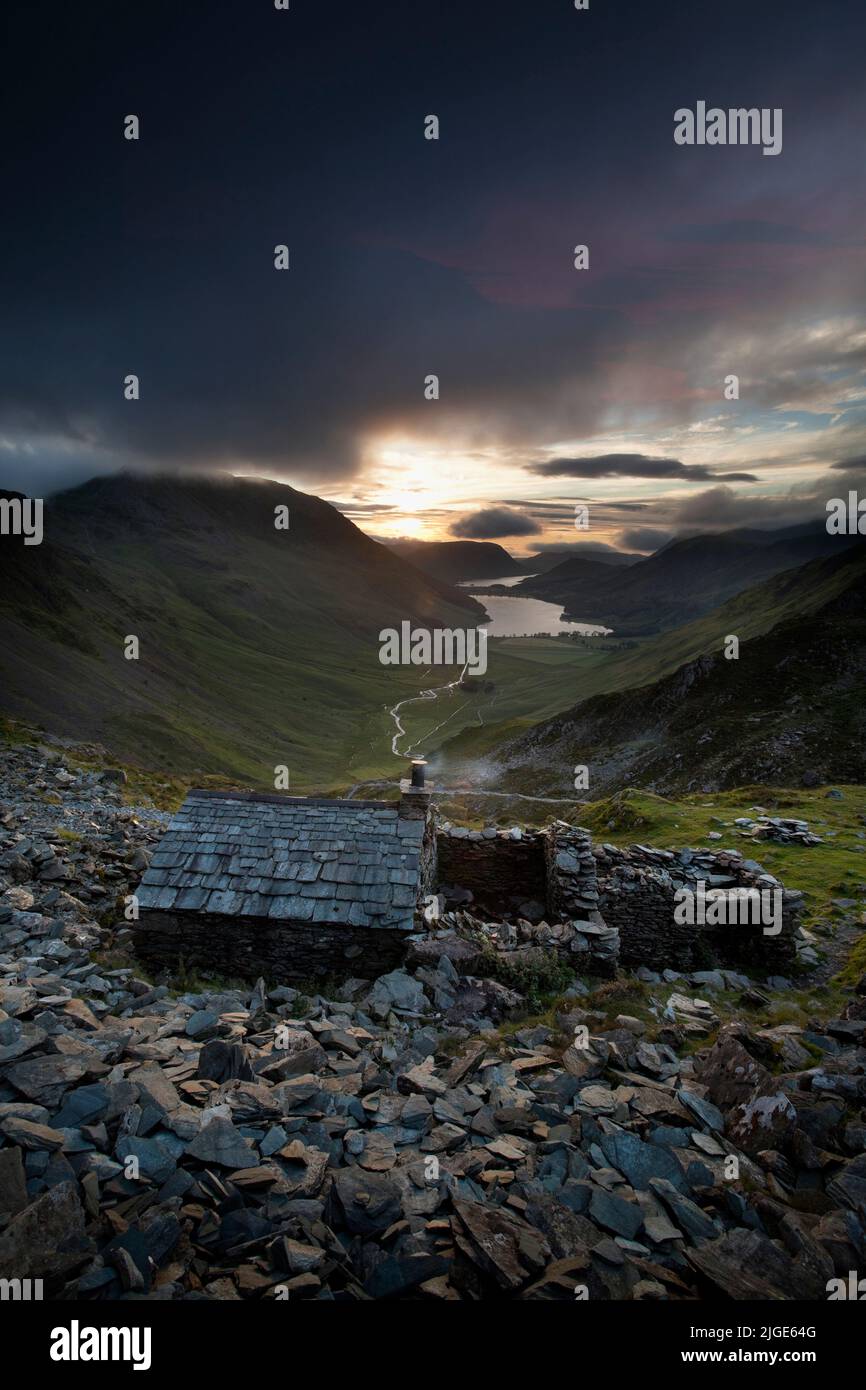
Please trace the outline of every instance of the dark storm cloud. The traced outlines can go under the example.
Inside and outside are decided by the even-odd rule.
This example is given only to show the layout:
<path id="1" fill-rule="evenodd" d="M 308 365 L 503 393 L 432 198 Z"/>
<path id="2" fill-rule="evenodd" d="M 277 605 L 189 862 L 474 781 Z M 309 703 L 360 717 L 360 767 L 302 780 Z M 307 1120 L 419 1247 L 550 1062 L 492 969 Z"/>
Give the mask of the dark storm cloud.
<path id="1" fill-rule="evenodd" d="M 531 403 L 531 412 L 554 400 L 573 368 L 573 341 L 579 329 L 590 351 L 612 341 L 610 316 L 579 311 L 558 315 L 491 302 L 480 296 L 461 274 L 394 250 L 292 241 L 293 270 L 280 274 L 272 268 L 272 244 L 263 235 L 242 247 L 241 264 L 230 273 L 205 249 L 179 285 L 142 283 L 127 299 L 122 345 L 112 363 L 105 362 L 104 324 L 98 311 L 80 321 L 75 351 L 48 317 L 28 323 L 24 305 L 17 323 L 11 309 L 12 333 L 36 345 L 45 397 L 34 391 L 32 361 L 13 361 L 0 388 L 0 408 L 8 420 L 21 413 L 17 403 L 26 398 L 28 433 L 75 441 L 92 470 L 97 452 L 110 459 L 159 465 L 280 469 L 322 482 L 351 477 L 360 465 L 360 443 L 367 434 L 399 425 L 434 434 L 438 426 L 486 414 L 500 433 L 520 419 L 523 407 L 502 408 L 504 398 Z M 593 428 L 598 410 L 587 382 L 562 416 L 564 427 Z M 424 401 L 424 378 L 435 368 L 441 380 L 441 401 Z M 140 377 L 140 401 L 125 401 L 122 382 L 129 371 Z"/>
<path id="2" fill-rule="evenodd" d="M 230 468 L 332 487 L 359 474 L 368 442 L 395 432 L 535 455 L 599 435 L 615 410 L 643 425 L 653 411 L 665 426 L 690 420 L 744 309 L 760 361 L 762 323 L 788 335 L 789 320 L 856 305 L 862 267 L 837 251 L 863 223 L 853 199 L 836 196 L 858 166 L 861 116 L 856 15 L 836 14 L 831 30 L 809 0 L 790 0 L 782 27 L 773 6 L 730 0 L 723 19 L 681 0 L 660 8 L 601 6 L 580 14 L 564 0 L 437 0 L 429 7 L 384 0 L 372 8 L 343 0 L 276 13 L 272 6 L 210 0 L 206 10 L 165 0 L 127 8 L 102 0 L 51 9 L 10 0 L 5 96 L 19 116 L 4 178 L 4 252 L 0 266 L 6 340 L 0 374 L 0 481 L 71 481 L 120 466 Z M 708 92 L 756 91 L 762 105 L 785 106 L 785 158 L 753 161 L 754 151 L 678 149 L 672 141 L 673 109 L 700 77 Z M 815 375 L 824 348 L 807 337 L 791 373 L 760 370 L 753 399 L 797 399 L 798 379 Z M 715 473 L 671 461 L 675 472 L 582 472 L 570 476 L 749 481 L 749 473 Z M 575 272 L 571 250 L 578 239 L 592 243 L 592 272 Z M 141 114 L 142 140 L 122 140 L 124 113 Z M 441 115 L 441 141 L 423 141 L 425 113 Z M 141 400 L 122 399 L 126 374 L 141 377 Z M 273 270 L 273 247 L 290 246 L 291 270 Z M 768 248 L 760 264 L 745 263 L 740 247 Z M 427 375 L 440 377 L 439 400 L 423 399 Z"/>
<path id="3" fill-rule="evenodd" d="M 704 491 L 680 502 L 670 509 L 670 515 L 678 534 L 700 531 L 716 531 L 739 526 L 771 530 L 790 524 L 813 520 L 824 513 L 824 499 L 828 495 L 826 483 L 819 480 L 808 489 L 779 496 L 757 497 L 738 496 L 731 488 L 721 486 Z"/>
<path id="4" fill-rule="evenodd" d="M 662 479 L 677 478 L 697 480 L 720 479 L 748 482 L 758 481 L 754 475 L 747 473 L 721 473 L 700 465 L 687 465 L 676 459 L 652 457 L 640 454 L 628 454 L 622 453 L 573 458 L 557 458 L 528 464 L 528 472 L 547 477 L 599 478 L 628 477 Z"/>
<path id="5" fill-rule="evenodd" d="M 459 519 L 450 526 L 450 533 L 457 538 L 479 540 L 532 535 L 541 531 L 541 525 L 530 517 L 504 507 L 490 507 Z"/>
<path id="6" fill-rule="evenodd" d="M 755 244 L 805 246 L 856 245 L 856 242 L 840 243 L 825 235 L 793 226 L 752 219 L 703 224 L 689 224 L 668 229 L 663 235 L 662 240 L 722 245 Z"/>
<path id="7" fill-rule="evenodd" d="M 866 456 L 850 459 L 837 461 L 830 465 L 832 470 L 859 474 L 866 472 Z"/>
<path id="8" fill-rule="evenodd" d="M 673 533 L 650 527 L 625 528 L 620 534 L 619 538 L 622 546 L 625 550 L 632 550 L 644 552 L 652 552 L 667 544 L 673 537 Z"/>

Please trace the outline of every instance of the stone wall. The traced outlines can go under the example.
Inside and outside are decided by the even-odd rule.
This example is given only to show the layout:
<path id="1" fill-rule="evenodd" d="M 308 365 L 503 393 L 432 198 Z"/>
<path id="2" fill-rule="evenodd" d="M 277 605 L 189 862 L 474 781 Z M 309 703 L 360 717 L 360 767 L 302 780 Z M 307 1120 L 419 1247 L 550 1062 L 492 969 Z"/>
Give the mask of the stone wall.
<path id="1" fill-rule="evenodd" d="M 214 974 L 253 980 L 263 975 L 271 985 L 353 974 L 372 979 L 397 967 L 403 961 L 408 935 L 405 931 L 345 925 L 311 924 L 193 912 L 179 914 L 142 908 L 139 921 L 132 925 L 135 952 L 151 970 L 176 969 L 183 962 L 203 975 Z"/>
<path id="2" fill-rule="evenodd" d="M 656 970 L 671 968 L 686 971 L 706 968 L 716 964 L 757 968 L 780 972 L 795 958 L 795 932 L 803 895 L 786 889 L 757 865 L 732 851 L 683 850 L 678 853 L 635 845 L 625 850 L 608 844 L 595 847 L 599 887 L 599 908 L 606 923 L 619 929 L 621 965 L 632 969 L 640 964 Z M 782 892 L 782 931 L 776 936 L 765 935 L 760 925 L 702 926 L 676 922 L 674 915 L 678 889 L 695 890 L 700 880 L 708 890 L 764 889 Z"/>
<path id="3" fill-rule="evenodd" d="M 520 909 L 528 901 L 537 905 L 545 920 L 536 924 L 523 920 L 504 924 L 497 935 L 500 942 L 527 942 L 565 953 L 578 970 L 608 978 L 615 973 L 619 950 L 619 938 L 616 928 L 606 923 L 598 909 L 599 897 L 595 859 L 589 831 L 558 821 L 547 830 L 535 833 L 490 830 L 470 831 L 460 828 L 438 832 L 439 882 L 472 891 L 472 911 L 499 917 L 525 919 L 529 914 Z"/>
<path id="4" fill-rule="evenodd" d="M 427 795 L 412 792 L 401 799 L 400 816 L 427 821 L 421 849 L 421 898 L 447 884 L 472 891 L 472 914 L 502 923 L 500 932 L 517 946 L 528 933 L 534 945 L 567 953 L 580 973 L 609 977 L 621 966 L 693 971 L 718 965 L 780 973 L 795 959 L 795 933 L 803 895 L 790 891 L 736 851 L 682 850 L 677 853 L 638 845 L 625 849 L 606 844 L 593 847 L 590 831 L 559 821 L 540 832 L 489 830 L 473 832 L 457 826 L 435 829 Z M 199 972 L 290 982 L 327 974 L 375 977 L 399 966 L 405 955 L 408 934 L 394 929 L 283 922 L 266 919 L 143 909 L 134 930 L 137 954 L 152 968 L 176 968 L 182 959 Z M 711 890 L 764 889 L 782 892 L 782 930 L 778 936 L 765 935 L 760 924 L 715 927 L 675 921 L 676 893 L 683 888 L 694 890 L 700 880 Z"/>
<path id="5" fill-rule="evenodd" d="M 616 924 L 606 921 L 599 909 L 597 870 L 590 832 L 558 820 L 547 830 L 545 838 L 545 858 L 549 920 L 558 925 L 561 941 L 566 942 L 577 970 L 605 977 L 612 977 L 615 973 L 620 951 L 619 935 Z"/>
<path id="6" fill-rule="evenodd" d="M 517 839 L 509 832 L 473 831 L 458 828 L 437 832 L 438 881 L 440 885 L 453 885 L 470 890 L 473 896 L 473 909 L 495 916 L 518 914 L 522 903 L 534 902 L 545 908 L 547 901 L 547 888 L 544 833 L 522 835 Z"/>
<path id="7" fill-rule="evenodd" d="M 545 865 L 548 907 L 553 916 L 563 920 L 576 918 L 601 921 L 598 909 L 599 899 L 596 862 L 593 852 L 590 831 L 557 820 L 549 829 L 545 837 Z"/>

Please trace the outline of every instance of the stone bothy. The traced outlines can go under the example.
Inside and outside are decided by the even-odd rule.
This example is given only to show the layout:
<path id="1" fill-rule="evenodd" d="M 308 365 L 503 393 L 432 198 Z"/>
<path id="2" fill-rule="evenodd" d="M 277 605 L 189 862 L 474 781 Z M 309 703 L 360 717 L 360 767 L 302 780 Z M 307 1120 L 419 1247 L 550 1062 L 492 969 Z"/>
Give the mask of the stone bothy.
<path id="1" fill-rule="evenodd" d="M 521 921 L 542 942 L 569 955 L 579 972 L 610 978 L 621 966 L 690 971 L 716 963 L 778 970 L 792 960 L 801 899 L 736 851 L 682 850 L 677 853 L 641 846 L 593 845 L 589 831 L 558 820 L 541 831 L 472 830 L 434 823 L 428 791 L 405 784 L 399 801 L 353 801 L 238 792 L 192 791 L 160 843 L 138 891 L 139 919 L 134 928 L 137 953 L 149 965 L 176 967 L 181 961 L 205 972 L 292 982 L 334 973 L 375 977 L 402 963 L 410 935 L 431 931 L 426 904 L 465 907 L 473 919 L 503 923 L 506 936 Z M 678 894 L 695 892 L 700 884 L 724 894 L 777 888 L 783 903 L 781 931 L 773 936 L 742 924 L 707 930 L 679 923 L 675 909 Z"/>
<path id="2" fill-rule="evenodd" d="M 406 935 L 416 929 L 416 912 L 432 880 L 433 829 L 426 798 L 408 794 L 398 802 L 297 798 L 284 795 L 193 790 L 170 824 L 138 889 L 139 919 L 134 928 L 137 954 L 154 966 L 188 965 L 232 976 L 267 975 L 295 981 L 334 971 L 350 972 L 354 961 L 376 975 L 394 967 L 403 957 Z"/>

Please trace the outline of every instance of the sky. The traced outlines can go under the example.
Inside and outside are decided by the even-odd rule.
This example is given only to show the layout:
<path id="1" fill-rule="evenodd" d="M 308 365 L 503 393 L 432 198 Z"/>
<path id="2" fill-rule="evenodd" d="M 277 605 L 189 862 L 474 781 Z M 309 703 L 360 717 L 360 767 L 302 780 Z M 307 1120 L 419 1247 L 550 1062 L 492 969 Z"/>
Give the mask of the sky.
<path id="1" fill-rule="evenodd" d="M 595 0 L 578 12 L 572 0 L 292 0 L 286 12 L 268 1 L 39 6 L 11 1 L 4 22 L 6 121 L 0 351 L 0 484 L 38 496 L 117 470 L 216 470 L 274 478 L 331 500 L 375 537 L 497 540 L 514 553 L 600 544 L 646 553 L 678 534 L 736 526 L 780 526 L 824 514 L 825 500 L 866 482 L 866 86 L 862 79 L 866 15 L 860 0 L 735 0 L 711 7 L 688 0 Z M 759 145 L 677 145 L 675 111 L 706 105 L 782 110 L 782 151 L 767 157 Z M 124 399 L 127 375 L 139 376 L 140 400 Z M 123 138 L 127 115 L 139 116 L 140 139 Z M 289 270 L 274 268 L 276 245 L 289 247 Z M 575 529 L 575 505 L 588 507 L 589 529 Z M 575 246 L 588 246 L 588 269 L 575 269 Z M 739 399 L 724 396 L 728 376 L 739 377 Z M 439 139 L 424 138 L 429 116 L 438 117 Z M 429 376 L 438 377 L 438 400 L 424 395 Z"/>

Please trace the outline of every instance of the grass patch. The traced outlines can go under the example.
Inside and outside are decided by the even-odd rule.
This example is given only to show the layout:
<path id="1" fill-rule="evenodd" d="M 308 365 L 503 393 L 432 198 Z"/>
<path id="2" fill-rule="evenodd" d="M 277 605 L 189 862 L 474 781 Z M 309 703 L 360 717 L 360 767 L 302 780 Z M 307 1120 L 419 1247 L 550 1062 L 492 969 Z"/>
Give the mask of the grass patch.
<path id="1" fill-rule="evenodd" d="M 488 949 L 482 952 L 481 960 L 475 972 L 479 976 L 493 979 L 524 996 L 529 1010 L 535 1013 L 545 1010 L 573 983 L 575 976 L 574 969 L 560 961 L 553 952 L 529 956 L 517 955 L 513 959 L 507 954 Z"/>
<path id="2" fill-rule="evenodd" d="M 847 963 L 837 977 L 838 983 L 852 989 L 866 973 L 866 933 L 864 933 L 857 942 L 850 954 Z"/>
<path id="3" fill-rule="evenodd" d="M 251 992 L 252 986 L 249 982 L 238 977 L 232 977 L 215 974 L 204 975 L 190 965 L 181 957 L 174 971 L 164 973 L 160 978 L 160 983 L 166 984 L 171 995 L 220 993 L 234 991 Z"/>
<path id="4" fill-rule="evenodd" d="M 866 883 L 866 839 L 860 839 L 866 827 L 866 786 L 843 784 L 836 787 L 842 794 L 842 800 L 829 799 L 826 788 L 804 790 L 753 786 L 709 795 L 691 794 L 673 800 L 636 787 L 582 807 L 580 820 L 597 839 L 625 843 L 635 839 L 656 848 L 677 849 L 685 846 L 737 850 L 747 858 L 753 858 L 787 886 L 804 892 L 803 926 L 831 922 L 840 915 L 833 898 L 865 896 L 857 886 Z M 769 814 L 806 820 L 823 842 L 815 846 L 783 845 L 770 841 L 755 841 L 741 835 L 733 822 L 739 816 L 757 817 L 756 807 Z M 709 840 L 710 831 L 722 834 L 721 840 Z"/>

